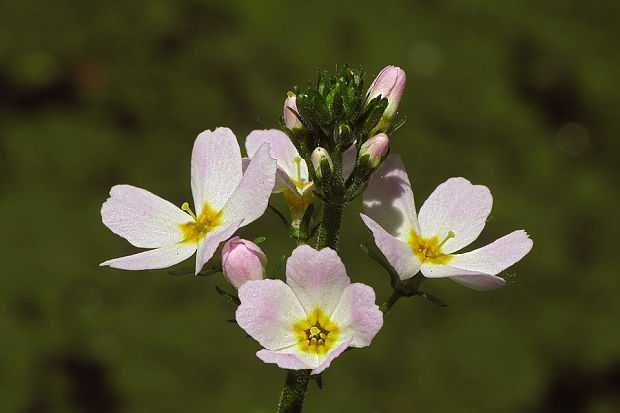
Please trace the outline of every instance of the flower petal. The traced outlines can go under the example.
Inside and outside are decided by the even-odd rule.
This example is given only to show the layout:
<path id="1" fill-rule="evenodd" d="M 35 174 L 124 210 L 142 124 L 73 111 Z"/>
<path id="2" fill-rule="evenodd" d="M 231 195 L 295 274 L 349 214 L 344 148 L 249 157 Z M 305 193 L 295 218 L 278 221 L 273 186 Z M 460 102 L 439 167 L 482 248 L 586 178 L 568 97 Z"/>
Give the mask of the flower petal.
<path id="1" fill-rule="evenodd" d="M 196 269 L 195 275 L 199 273 L 207 262 L 211 258 L 221 242 L 225 241 L 234 234 L 242 223 L 242 219 L 231 225 L 226 226 L 222 225 L 218 227 L 211 232 L 206 234 L 206 235 L 198 244 L 197 250 Z"/>
<path id="2" fill-rule="evenodd" d="M 451 277 L 450 279 L 465 286 L 473 289 L 479 291 L 488 291 L 496 289 L 502 287 L 506 285 L 505 279 L 493 275 L 483 274 L 476 275 L 468 275 Z"/>
<path id="3" fill-rule="evenodd" d="M 277 166 L 276 171 L 275 182 L 274 187 L 271 193 L 279 193 L 290 187 L 291 191 L 299 192 L 296 186 L 287 173 L 279 166 Z M 251 161 L 251 158 L 242 158 L 242 169 L 244 174 Z"/>
<path id="4" fill-rule="evenodd" d="M 281 192 L 288 188 L 292 189 L 291 190 L 299 193 L 299 191 L 295 184 L 291 179 L 289 175 L 279 166 L 278 166 L 276 170 L 276 176 L 274 188 L 272 192 L 277 193 Z"/>
<path id="5" fill-rule="evenodd" d="M 423 275 L 430 278 L 451 277 L 455 281 L 475 289 L 482 290 L 492 289 L 505 285 L 505 281 L 501 277 L 493 277 L 518 261 L 531 250 L 533 243 L 526 232 L 522 230 L 517 230 L 483 247 L 464 254 L 455 254 L 451 260 L 445 265 L 435 265 L 424 263 L 421 268 Z"/>
<path id="6" fill-rule="evenodd" d="M 345 182 L 350 176 L 355 166 L 357 158 L 357 146 L 355 141 L 342 155 L 342 177 Z"/>
<path id="7" fill-rule="evenodd" d="M 291 288 L 281 280 L 266 279 L 246 281 L 238 290 L 241 303 L 236 312 L 236 319 L 239 326 L 268 350 L 278 350 L 292 346 L 297 346 L 297 339 L 293 328 L 294 324 L 306 318 L 305 313 Z"/>
<path id="8" fill-rule="evenodd" d="M 183 243 L 179 244 L 174 244 L 128 256 L 112 259 L 101 263 L 100 266 L 109 266 L 113 268 L 128 270 L 144 270 L 165 268 L 176 264 L 190 257 L 196 250 L 196 244 L 190 243 Z"/>
<path id="9" fill-rule="evenodd" d="M 370 286 L 359 283 L 353 283 L 346 288 L 337 307 L 330 318 L 330 320 L 339 326 L 339 334 L 341 337 L 352 338 L 350 346 L 355 347 L 364 347 L 370 345 L 373 338 L 381 328 L 383 324 L 383 313 L 375 303 L 375 292 Z"/>
<path id="10" fill-rule="evenodd" d="M 345 289 L 350 283 L 350 279 L 347 275 L 344 265 L 335 251 L 327 247 L 318 251 L 307 245 L 300 245 L 293 251 L 286 264 L 286 282 L 291 287 L 307 314 L 311 314 L 316 308 L 320 308 L 329 317 L 338 304 Z"/>
<path id="11" fill-rule="evenodd" d="M 390 264 L 395 270 L 401 280 L 405 280 L 414 276 L 420 269 L 421 262 L 413 253 L 410 245 L 392 236 L 373 220 L 364 214 L 359 214 L 366 225 L 372 232 L 374 237 L 375 243 Z"/>
<path id="12" fill-rule="evenodd" d="M 200 133 L 195 141 L 192 153 L 191 168 L 191 183 L 196 215 L 199 216 L 206 202 L 214 211 L 220 211 L 241 180 L 242 170 L 240 149 L 235 136 L 229 128 L 220 127 L 213 131 L 208 130 Z"/>
<path id="13" fill-rule="evenodd" d="M 183 241 L 184 235 L 179 225 L 191 221 L 191 217 L 173 204 L 143 189 L 128 185 L 117 185 L 111 188 L 110 197 L 102 204 L 101 213 L 103 223 L 115 233 L 127 239 L 132 245 L 143 248 L 156 248 Z"/>
<path id="14" fill-rule="evenodd" d="M 492 197 L 488 188 L 482 185 L 472 185 L 466 178 L 451 178 L 438 186 L 421 207 L 418 218 L 422 238 L 430 238 L 437 236 L 440 243 L 448 235 L 449 230 L 454 233 L 455 237 L 447 240 L 440 250 L 444 253 L 451 253 L 459 250 L 474 241 L 483 229 L 492 206 Z"/>
<path id="15" fill-rule="evenodd" d="M 332 361 L 346 350 L 350 345 L 352 341 L 352 338 L 345 341 L 333 350 L 327 354 L 327 357 L 323 360 L 322 360 L 320 365 L 316 368 L 312 370 L 311 375 L 319 374 L 329 367 Z"/>
<path id="16" fill-rule="evenodd" d="M 232 194 L 222 210 L 222 224 L 229 224 L 243 219 L 242 226 L 248 225 L 262 215 L 267 207 L 268 201 L 275 182 L 276 161 L 269 154 L 269 148 L 268 144 L 263 144 L 257 151 L 253 157 L 249 165 L 238 186 Z"/>
<path id="17" fill-rule="evenodd" d="M 371 180 L 363 195 L 364 212 L 374 220 L 390 234 L 404 241 L 408 238 L 411 227 L 419 234 L 413 194 L 409 180 L 400 156 L 396 154 L 390 154 Z"/>
<path id="18" fill-rule="evenodd" d="M 333 350 L 326 354 L 319 355 L 312 353 L 305 353 L 301 351 L 297 345 L 276 351 L 264 350 L 257 351 L 257 356 L 266 363 L 276 363 L 280 368 L 297 370 L 304 369 L 313 369 L 311 374 L 319 374 L 330 366 L 332 360 L 344 352 L 350 345 L 352 337 L 345 341 L 339 341 L 334 345 L 338 345 Z"/>
<path id="19" fill-rule="evenodd" d="M 269 143 L 271 156 L 275 158 L 278 164 L 286 174 L 292 177 L 297 177 L 297 165 L 294 159 L 300 155 L 287 135 L 282 131 L 275 129 L 268 130 L 255 130 L 250 133 L 246 139 L 245 146 L 249 157 L 253 157 L 260 146 L 265 143 Z"/>
<path id="20" fill-rule="evenodd" d="M 309 365 L 304 362 L 298 358 L 295 354 L 287 353 L 274 352 L 269 350 L 263 349 L 256 353 L 257 357 L 266 363 L 274 363 L 278 365 L 278 367 L 285 369 L 298 370 L 311 369 L 315 367 L 315 365 Z"/>

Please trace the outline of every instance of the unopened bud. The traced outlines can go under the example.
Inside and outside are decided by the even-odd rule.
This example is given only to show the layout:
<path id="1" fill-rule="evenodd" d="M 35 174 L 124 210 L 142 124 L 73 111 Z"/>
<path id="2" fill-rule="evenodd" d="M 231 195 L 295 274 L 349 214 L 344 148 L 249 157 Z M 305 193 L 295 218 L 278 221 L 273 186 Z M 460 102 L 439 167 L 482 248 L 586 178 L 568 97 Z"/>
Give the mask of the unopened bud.
<path id="1" fill-rule="evenodd" d="M 238 237 L 234 237 L 225 244 L 222 251 L 222 266 L 223 274 L 233 286 L 237 289 L 244 283 L 249 280 L 259 280 L 264 278 L 264 272 L 267 261 L 267 259 L 261 248 L 252 242 Z"/>
<path id="2" fill-rule="evenodd" d="M 291 111 L 291 109 L 299 114 L 297 107 L 296 100 L 296 96 L 293 92 L 289 91 L 285 100 L 283 113 L 284 119 L 286 125 L 290 130 L 294 130 L 302 128 L 303 126 L 299 119 L 297 118 L 296 114 Z"/>
<path id="3" fill-rule="evenodd" d="M 401 68 L 393 66 L 387 66 L 379 73 L 368 90 L 367 102 L 378 96 L 388 99 L 388 104 L 380 121 L 373 131 L 386 131 L 395 115 L 400 101 L 404 91 L 406 82 L 406 77 L 405 73 Z"/>
<path id="4" fill-rule="evenodd" d="M 323 174 L 322 173 L 322 166 L 323 161 L 327 161 L 329 165 L 329 169 L 332 170 L 333 168 L 333 164 L 331 159 L 328 153 L 325 149 L 321 147 L 317 147 L 311 154 L 311 161 L 313 165 L 317 178 L 322 178 Z"/>
<path id="5" fill-rule="evenodd" d="M 365 143 L 363 143 L 360 149 L 359 156 L 360 159 L 366 155 L 368 155 L 368 162 L 371 168 L 376 168 L 384 157 L 386 156 L 389 146 L 389 141 L 388 136 L 384 133 L 380 133 L 368 139 Z"/>

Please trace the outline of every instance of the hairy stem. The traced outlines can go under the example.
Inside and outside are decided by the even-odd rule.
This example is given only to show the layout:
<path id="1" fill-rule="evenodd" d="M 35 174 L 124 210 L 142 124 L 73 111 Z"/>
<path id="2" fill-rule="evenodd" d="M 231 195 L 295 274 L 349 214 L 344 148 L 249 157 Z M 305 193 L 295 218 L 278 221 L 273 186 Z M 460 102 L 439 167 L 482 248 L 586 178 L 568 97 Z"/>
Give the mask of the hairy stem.
<path id="1" fill-rule="evenodd" d="M 326 203 L 323 204 L 323 209 L 321 222 L 319 226 L 316 249 L 319 250 L 326 247 L 329 247 L 337 251 L 339 248 L 338 244 L 341 224 L 344 207 L 344 204 L 338 203 Z"/>
<path id="2" fill-rule="evenodd" d="M 282 391 L 278 405 L 277 413 L 297 413 L 301 412 L 305 398 L 307 390 L 310 373 L 310 370 L 287 370 L 286 381 Z"/>
<path id="3" fill-rule="evenodd" d="M 393 306 L 403 295 L 400 291 L 396 290 L 395 290 L 388 300 L 379 307 L 381 311 L 382 311 L 384 315 L 388 313 Z"/>
<path id="4" fill-rule="evenodd" d="M 297 413 L 301 412 L 306 395 L 310 374 L 310 370 L 288 370 L 284 387 L 282 391 L 278 407 L 278 413 Z M 344 205 L 338 204 L 324 203 L 322 218 L 319 226 L 316 249 L 319 250 L 328 247 L 338 251 L 338 241 Z"/>

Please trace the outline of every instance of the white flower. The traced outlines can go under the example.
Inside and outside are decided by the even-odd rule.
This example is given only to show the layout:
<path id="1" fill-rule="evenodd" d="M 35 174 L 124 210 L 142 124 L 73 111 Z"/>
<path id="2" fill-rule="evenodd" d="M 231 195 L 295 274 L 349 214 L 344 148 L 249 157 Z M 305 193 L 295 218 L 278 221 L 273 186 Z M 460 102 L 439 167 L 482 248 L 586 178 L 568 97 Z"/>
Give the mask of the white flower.
<path id="1" fill-rule="evenodd" d="M 314 199 L 313 193 L 314 185 L 310 180 L 306 161 L 301 158 L 297 150 L 287 135 L 282 131 L 275 129 L 268 130 L 254 130 L 248 136 L 245 143 L 248 157 L 252 158 L 259 147 L 265 143 L 270 144 L 271 154 L 277 161 L 276 183 L 273 189 L 274 193 L 283 193 L 293 219 L 293 225 L 300 222 L 308 206 L 313 203 Z M 356 157 L 356 147 L 354 143 L 349 149 L 343 153 L 342 168 L 343 179 L 346 180 L 350 175 L 355 165 Z"/>
<path id="2" fill-rule="evenodd" d="M 363 197 L 364 210 L 368 216 L 361 214 L 362 219 L 373 233 L 376 244 L 403 281 L 421 271 L 424 276 L 430 278 L 448 277 L 466 286 L 480 291 L 494 289 L 505 285 L 505 280 L 496 275 L 522 258 L 531 250 L 533 243 L 526 232 L 522 230 L 515 231 L 481 248 L 465 253 L 453 254 L 474 241 L 479 235 L 484 227 L 492 205 L 492 196 L 486 186 L 472 184 L 464 178 L 451 178 L 437 187 L 423 205 L 417 216 L 412 190 L 403 164 L 399 156 L 392 153 L 372 179 Z"/>
<path id="3" fill-rule="evenodd" d="M 191 185 L 196 213 L 192 212 L 187 203 L 180 208 L 148 191 L 129 185 L 115 185 L 110 192 L 110 197 L 103 205 L 101 211 L 103 223 L 115 233 L 125 238 L 134 246 L 154 249 L 136 254 L 106 261 L 99 265 L 129 270 L 155 269 L 168 267 L 183 261 L 197 251 L 196 274 L 200 272 L 205 263 L 210 259 L 220 243 L 230 238 L 239 227 L 251 223 L 263 214 L 274 185 L 276 162 L 269 154 L 269 145 L 261 145 L 243 175 L 241 153 L 235 136 L 229 128 L 218 128 L 214 131 L 203 131 L 195 140 L 191 162 Z"/>
<path id="4" fill-rule="evenodd" d="M 265 348 L 256 353 L 258 357 L 268 363 L 276 363 L 279 367 L 287 369 L 312 369 L 311 374 L 318 374 L 328 367 L 334 359 L 349 347 L 367 347 L 383 325 L 383 314 L 375 303 L 375 294 L 373 288 L 360 283 L 351 283 L 343 263 L 335 251 L 328 248 L 317 251 L 307 245 L 301 245 L 294 250 L 286 265 L 286 282 L 270 279 L 246 281 L 238 290 L 241 303 L 236 312 L 236 323 Z"/>

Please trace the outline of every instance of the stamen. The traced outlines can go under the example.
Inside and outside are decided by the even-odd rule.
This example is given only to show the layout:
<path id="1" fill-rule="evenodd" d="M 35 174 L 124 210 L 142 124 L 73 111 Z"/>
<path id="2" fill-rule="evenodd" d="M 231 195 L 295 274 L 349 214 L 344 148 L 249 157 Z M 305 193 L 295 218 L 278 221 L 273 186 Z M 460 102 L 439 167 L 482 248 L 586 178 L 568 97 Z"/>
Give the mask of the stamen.
<path id="1" fill-rule="evenodd" d="M 301 186 L 301 158 L 298 156 L 294 158 L 295 163 L 296 161 L 297 167 L 297 181 Z"/>
<path id="2" fill-rule="evenodd" d="M 314 326 L 312 326 L 309 331 L 310 336 L 315 336 L 319 334 L 320 333 L 320 329 L 318 327 Z"/>
<path id="3" fill-rule="evenodd" d="M 447 240 L 455 237 L 455 234 L 451 231 L 450 230 L 445 238 L 433 251 L 434 252 L 442 247 Z"/>
<path id="4" fill-rule="evenodd" d="M 181 209 L 187 212 L 194 220 L 194 221 L 198 221 L 197 217 L 196 216 L 193 212 L 189 206 L 190 205 L 186 202 L 184 202 L 181 207 Z"/>

